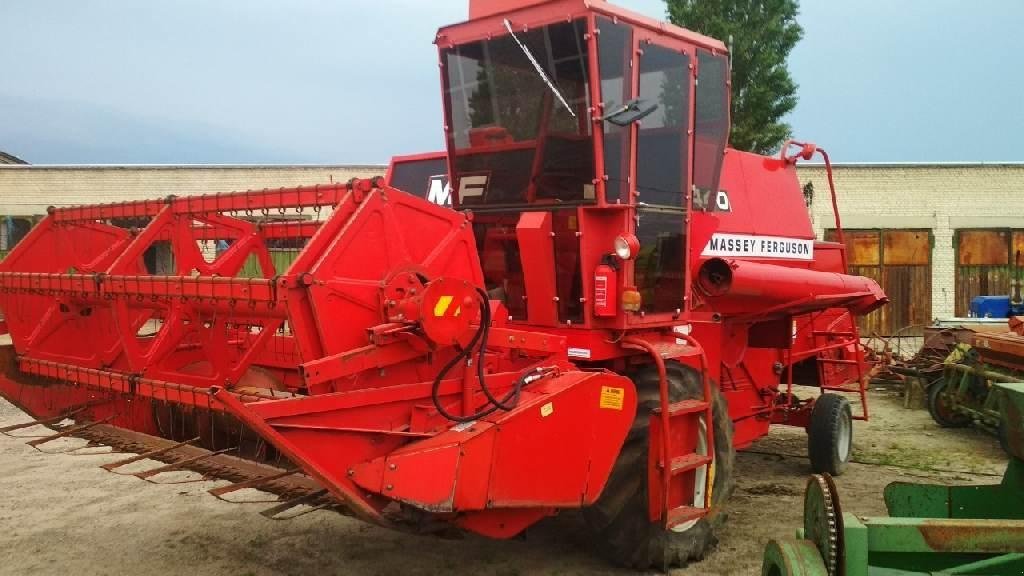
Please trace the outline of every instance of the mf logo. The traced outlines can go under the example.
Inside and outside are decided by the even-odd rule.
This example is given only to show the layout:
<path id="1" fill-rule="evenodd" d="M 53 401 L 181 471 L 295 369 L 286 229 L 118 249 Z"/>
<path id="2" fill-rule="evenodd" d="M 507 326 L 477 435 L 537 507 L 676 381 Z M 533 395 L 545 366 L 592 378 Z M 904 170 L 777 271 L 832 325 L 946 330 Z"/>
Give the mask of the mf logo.
<path id="1" fill-rule="evenodd" d="M 447 175 L 438 175 L 430 177 L 428 190 L 426 199 L 431 202 L 441 206 L 451 206 L 451 189 Z"/>
<path id="2" fill-rule="evenodd" d="M 489 174 L 467 174 L 461 176 L 459 180 L 459 199 L 476 198 L 482 198 L 486 191 L 489 180 Z M 431 202 L 441 206 L 452 206 L 451 196 L 452 189 L 446 175 L 437 175 L 430 178 L 426 199 Z"/>

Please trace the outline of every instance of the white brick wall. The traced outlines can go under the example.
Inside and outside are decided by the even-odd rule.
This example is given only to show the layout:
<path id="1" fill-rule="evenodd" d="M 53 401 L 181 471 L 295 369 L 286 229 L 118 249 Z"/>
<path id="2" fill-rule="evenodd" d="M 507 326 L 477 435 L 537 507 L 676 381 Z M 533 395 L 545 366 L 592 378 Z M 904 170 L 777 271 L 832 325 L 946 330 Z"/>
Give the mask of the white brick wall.
<path id="1" fill-rule="evenodd" d="M 833 166 L 841 220 L 844 228 L 916 228 L 931 229 L 934 239 L 932 258 L 932 313 L 937 319 L 954 316 L 955 250 L 953 240 L 955 230 L 969 228 L 1024 228 L 1024 164 L 936 164 L 926 165 L 870 164 Z M 815 196 L 811 211 L 815 231 L 821 239 L 824 229 L 834 226 L 829 188 L 823 166 L 803 165 L 798 170 L 801 183 L 814 182 Z"/>
<path id="2" fill-rule="evenodd" d="M 929 228 L 934 235 L 932 313 L 937 318 L 953 316 L 955 256 L 953 230 L 967 228 L 1024 228 L 1024 164 L 905 165 L 893 164 L 836 165 L 835 176 L 841 217 L 844 228 Z M 47 206 L 91 203 L 233 191 L 347 181 L 353 177 L 367 178 L 384 174 L 384 166 L 156 166 L 90 167 L 0 166 L 0 215 L 41 215 Z M 825 228 L 833 227 L 832 210 L 823 166 L 803 165 L 799 169 L 800 183 L 814 182 L 815 198 L 811 211 L 815 232 L 821 237 Z"/>
<path id="3" fill-rule="evenodd" d="M 101 166 L 89 167 L 57 166 L 5 166 L 0 167 L 0 215 L 9 216 L 44 214 L 47 206 L 55 206 L 96 203 L 200 194 L 345 182 L 354 177 L 367 178 L 384 175 L 385 166 Z"/>

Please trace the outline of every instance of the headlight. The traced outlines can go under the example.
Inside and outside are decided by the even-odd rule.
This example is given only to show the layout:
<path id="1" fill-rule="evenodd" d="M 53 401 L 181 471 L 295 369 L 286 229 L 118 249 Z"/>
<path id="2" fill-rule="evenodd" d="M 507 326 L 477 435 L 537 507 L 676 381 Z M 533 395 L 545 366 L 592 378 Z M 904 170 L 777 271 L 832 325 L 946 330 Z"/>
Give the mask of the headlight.
<path id="1" fill-rule="evenodd" d="M 620 258 L 624 260 L 629 260 L 635 258 L 639 251 L 639 240 L 633 235 L 628 234 L 619 236 L 614 240 L 614 253 Z"/>

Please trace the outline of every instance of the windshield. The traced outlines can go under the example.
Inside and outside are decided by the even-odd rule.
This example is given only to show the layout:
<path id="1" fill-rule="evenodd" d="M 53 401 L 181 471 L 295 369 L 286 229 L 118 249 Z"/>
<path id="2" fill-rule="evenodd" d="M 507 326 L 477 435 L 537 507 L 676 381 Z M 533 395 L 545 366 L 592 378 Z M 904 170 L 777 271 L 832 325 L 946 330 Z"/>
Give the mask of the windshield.
<path id="1" fill-rule="evenodd" d="M 507 35 L 455 47 L 442 53 L 445 64 L 445 103 L 450 123 L 449 144 L 455 166 L 458 196 L 461 204 L 514 205 L 543 200 L 551 202 L 580 202 L 593 200 L 593 148 L 588 110 L 590 106 L 587 51 L 584 20 L 541 27 L 515 34 L 568 104 L 566 108 L 513 36 Z"/>

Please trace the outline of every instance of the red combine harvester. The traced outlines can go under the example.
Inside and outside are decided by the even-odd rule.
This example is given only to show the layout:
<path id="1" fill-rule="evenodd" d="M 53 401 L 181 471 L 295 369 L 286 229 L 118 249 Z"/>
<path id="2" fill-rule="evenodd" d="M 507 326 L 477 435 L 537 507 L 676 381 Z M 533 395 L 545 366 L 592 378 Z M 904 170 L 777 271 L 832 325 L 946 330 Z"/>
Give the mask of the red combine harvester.
<path id="1" fill-rule="evenodd" d="M 448 152 L 395 159 L 387 178 L 334 185 L 56 208 L 0 263 L 0 303 L 14 345 L 4 347 L 0 394 L 59 431 L 32 444 L 74 434 L 168 463 L 142 476 L 185 467 L 239 482 L 215 493 L 256 486 L 307 502 L 320 502 L 377 524 L 418 531 L 458 528 L 497 538 L 511 537 L 561 509 L 582 509 L 596 541 L 617 562 L 639 567 L 675 565 L 702 556 L 713 543 L 712 517 L 730 492 L 735 451 L 765 435 L 773 422 L 807 428 L 813 469 L 837 474 L 850 455 L 853 419 L 867 419 L 864 358 L 854 318 L 887 302 L 873 280 L 846 275 L 844 244 L 815 241 L 791 156 L 764 157 L 728 149 L 729 60 L 723 43 L 595 0 L 471 0 L 469 21 L 438 31 Z M 793 382 L 820 387 L 817 398 L 797 398 Z M 798 156 L 810 159 L 816 147 L 798 144 Z"/>

